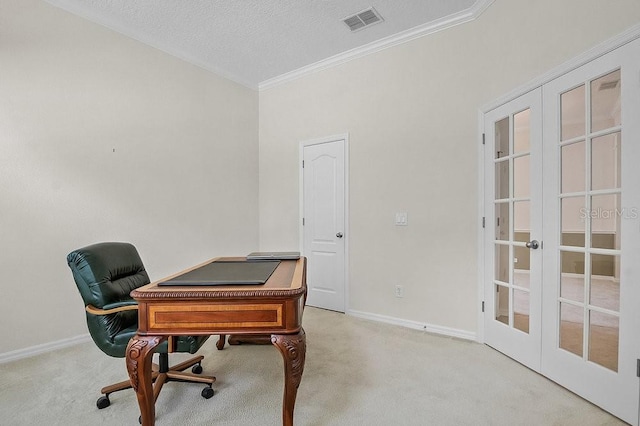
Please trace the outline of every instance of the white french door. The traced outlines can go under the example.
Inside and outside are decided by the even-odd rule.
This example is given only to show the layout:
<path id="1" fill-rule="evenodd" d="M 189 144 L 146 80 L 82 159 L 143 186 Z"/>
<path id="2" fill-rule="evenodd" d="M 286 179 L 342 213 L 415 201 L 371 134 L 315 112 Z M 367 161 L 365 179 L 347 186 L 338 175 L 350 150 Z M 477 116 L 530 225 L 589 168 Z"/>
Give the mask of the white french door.
<path id="1" fill-rule="evenodd" d="M 486 228 L 485 249 L 486 262 L 484 282 L 485 318 L 485 338 L 487 343 L 538 372 L 540 366 L 541 282 L 542 258 L 539 244 L 542 237 L 542 154 L 541 145 L 542 123 L 541 90 L 537 89 L 485 114 L 485 191 L 491 193 L 486 201 L 485 224 Z"/>
<path id="2" fill-rule="evenodd" d="M 637 425 L 639 420 L 640 316 L 640 134 L 640 40 L 635 40 L 547 83 L 541 87 L 485 114 L 485 203 L 486 225 L 484 242 L 486 254 L 484 279 L 486 343 L 530 367 L 629 423 Z M 518 124 L 524 110 L 528 119 L 528 146 Z"/>
<path id="3" fill-rule="evenodd" d="M 545 375 L 630 423 L 638 424 L 639 381 L 637 372 L 640 349 L 640 222 L 638 217 L 640 205 L 640 167 L 640 41 L 636 40 L 544 85 L 544 161 L 546 173 L 544 179 L 544 264 L 542 370 Z"/>

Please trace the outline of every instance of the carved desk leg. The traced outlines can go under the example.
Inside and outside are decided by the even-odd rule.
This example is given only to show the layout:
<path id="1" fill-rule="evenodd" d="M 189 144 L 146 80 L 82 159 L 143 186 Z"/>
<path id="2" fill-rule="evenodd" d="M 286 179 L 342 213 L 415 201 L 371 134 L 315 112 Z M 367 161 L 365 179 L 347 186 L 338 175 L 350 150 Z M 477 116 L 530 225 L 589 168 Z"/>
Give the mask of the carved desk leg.
<path id="1" fill-rule="evenodd" d="M 224 348 L 226 341 L 226 335 L 220 333 L 218 341 L 216 342 L 216 346 L 218 350 L 222 350 Z"/>
<path id="2" fill-rule="evenodd" d="M 126 356 L 126 364 L 132 387 L 136 393 L 140 409 L 141 415 L 142 425 L 146 426 L 155 424 L 155 403 L 152 379 L 152 357 L 154 349 L 167 337 L 161 336 L 143 336 L 135 335 L 130 341 L 127 347 Z"/>
<path id="3" fill-rule="evenodd" d="M 283 426 L 293 426 L 293 417 L 296 395 L 302 376 L 305 362 L 306 346 L 306 335 L 302 328 L 299 333 L 294 335 L 272 335 L 271 341 L 280 351 L 283 357 L 284 365 L 285 381 L 283 403 Z"/>

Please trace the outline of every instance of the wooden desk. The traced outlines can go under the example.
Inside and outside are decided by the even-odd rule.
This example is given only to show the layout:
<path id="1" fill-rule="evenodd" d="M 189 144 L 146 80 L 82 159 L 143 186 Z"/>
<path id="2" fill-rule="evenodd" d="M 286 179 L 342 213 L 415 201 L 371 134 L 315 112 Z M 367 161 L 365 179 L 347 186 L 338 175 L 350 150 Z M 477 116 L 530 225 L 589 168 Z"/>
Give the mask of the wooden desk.
<path id="1" fill-rule="evenodd" d="M 302 257 L 298 260 L 282 261 L 264 285 L 218 286 L 159 286 L 157 282 L 162 282 L 217 260 L 244 260 L 244 258 L 216 258 L 135 290 L 130 294 L 139 304 L 139 325 L 138 332 L 129 343 L 126 354 L 126 365 L 133 388 L 137 395 L 143 425 L 153 425 L 155 421 L 155 407 L 151 376 L 152 355 L 155 348 L 170 336 L 184 335 L 243 334 L 270 334 L 272 343 L 279 349 L 283 357 L 285 378 L 282 415 L 284 426 L 292 426 L 295 401 L 304 368 L 306 348 L 306 337 L 301 325 L 306 295 L 306 258 Z"/>

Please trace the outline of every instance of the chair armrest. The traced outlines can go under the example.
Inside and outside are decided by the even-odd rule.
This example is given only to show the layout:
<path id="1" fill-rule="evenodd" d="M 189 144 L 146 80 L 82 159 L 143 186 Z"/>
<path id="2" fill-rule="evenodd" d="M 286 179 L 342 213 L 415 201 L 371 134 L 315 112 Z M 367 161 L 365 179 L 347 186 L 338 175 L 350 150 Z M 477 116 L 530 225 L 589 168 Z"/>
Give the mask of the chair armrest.
<path id="1" fill-rule="evenodd" d="M 92 305 L 86 305 L 85 310 L 89 313 L 95 315 L 104 315 L 113 314 L 119 312 L 133 310 L 137 310 L 138 306 L 136 301 L 132 300 L 133 301 L 128 301 L 109 304 L 104 306 L 104 309 L 97 308 Z"/>

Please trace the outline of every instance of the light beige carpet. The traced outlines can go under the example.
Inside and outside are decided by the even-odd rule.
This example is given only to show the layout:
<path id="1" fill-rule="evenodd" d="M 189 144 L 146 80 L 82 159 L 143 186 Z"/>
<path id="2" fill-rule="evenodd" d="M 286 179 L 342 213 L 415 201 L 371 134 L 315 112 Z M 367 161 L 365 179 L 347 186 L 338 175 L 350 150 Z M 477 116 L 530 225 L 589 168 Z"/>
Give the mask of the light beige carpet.
<path id="1" fill-rule="evenodd" d="M 622 422 L 591 404 L 488 347 L 476 343 L 438 336 L 404 328 L 363 320 L 324 310 L 306 308 L 304 318 L 308 346 L 306 367 L 299 390 L 295 413 L 295 424 L 301 426 L 352 425 L 617 425 Z M 0 425 L 136 425 L 139 413 L 135 396 L 130 390 L 112 394 L 110 407 L 99 411 L 95 405 L 101 386 L 126 378 L 124 360 L 106 357 L 91 343 L 84 343 L 70 348 L 0 365 Z M 222 352 L 215 349 L 215 339 L 210 339 L 200 352 L 206 356 L 203 366 L 206 374 L 216 374 L 215 396 L 207 401 L 199 395 L 203 385 L 176 383 L 165 384 L 156 406 L 156 425 L 280 425 L 283 376 L 281 356 L 275 348 L 268 346 L 227 346 Z M 171 359 L 186 359 L 181 353 Z"/>

